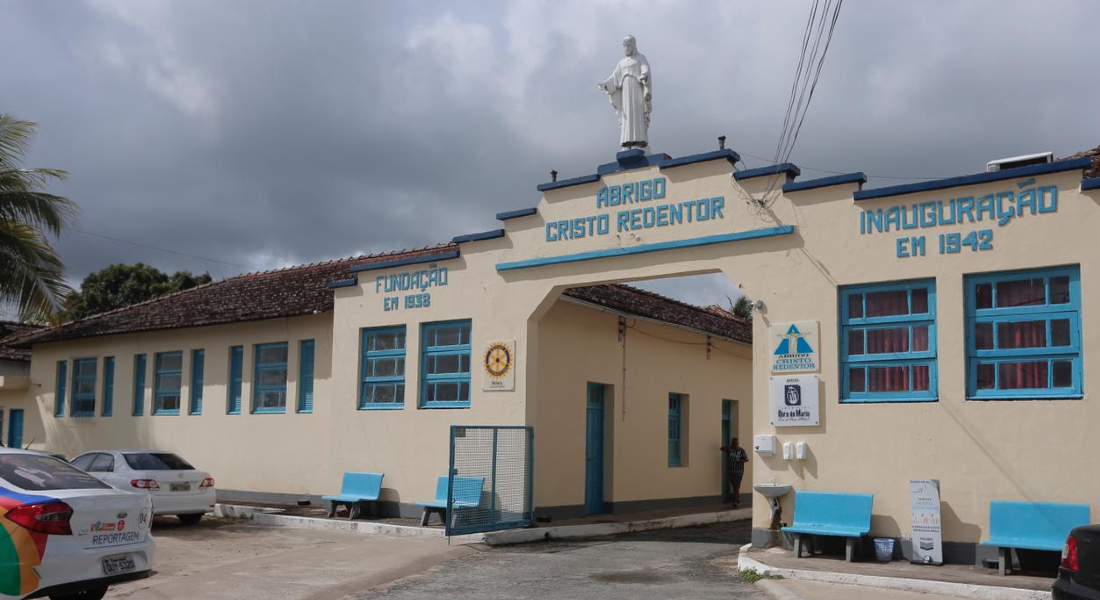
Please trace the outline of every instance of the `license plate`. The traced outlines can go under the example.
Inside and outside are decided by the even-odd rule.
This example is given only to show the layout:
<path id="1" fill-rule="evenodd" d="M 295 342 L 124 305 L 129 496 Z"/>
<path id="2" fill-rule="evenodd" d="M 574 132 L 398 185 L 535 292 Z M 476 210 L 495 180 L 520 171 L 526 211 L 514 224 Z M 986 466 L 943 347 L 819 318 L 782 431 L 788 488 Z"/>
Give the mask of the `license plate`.
<path id="1" fill-rule="evenodd" d="M 112 575 L 130 572 L 136 569 L 135 561 L 130 556 L 103 558 L 103 567 L 106 575 Z"/>
<path id="2" fill-rule="evenodd" d="M 171 483 L 170 486 L 170 492 L 185 492 L 190 491 L 190 483 Z"/>

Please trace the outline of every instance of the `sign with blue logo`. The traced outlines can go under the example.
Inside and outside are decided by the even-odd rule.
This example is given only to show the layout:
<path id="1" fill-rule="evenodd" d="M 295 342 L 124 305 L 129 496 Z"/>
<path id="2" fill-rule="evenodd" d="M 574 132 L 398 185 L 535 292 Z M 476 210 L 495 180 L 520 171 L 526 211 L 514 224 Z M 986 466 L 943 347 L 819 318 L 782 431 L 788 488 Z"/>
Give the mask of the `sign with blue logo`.
<path id="1" fill-rule="evenodd" d="M 770 423 L 774 426 L 819 426 L 819 379 L 817 375 L 793 375 L 791 376 L 774 376 L 770 378 L 769 398 L 770 402 Z"/>
<path id="2" fill-rule="evenodd" d="M 818 322 L 814 321 L 789 323 L 773 323 L 770 328 L 771 373 L 804 372 L 819 371 L 820 367 L 819 363 Z"/>

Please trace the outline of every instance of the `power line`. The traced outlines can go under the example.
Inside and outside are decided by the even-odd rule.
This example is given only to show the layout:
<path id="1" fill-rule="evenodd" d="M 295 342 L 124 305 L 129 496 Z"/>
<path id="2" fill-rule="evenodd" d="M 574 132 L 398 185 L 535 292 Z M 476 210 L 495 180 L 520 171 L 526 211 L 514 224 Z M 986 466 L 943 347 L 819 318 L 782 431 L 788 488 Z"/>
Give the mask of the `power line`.
<path id="1" fill-rule="evenodd" d="M 68 231 L 74 231 L 86 235 L 138 247 L 155 250 L 166 253 L 201 260 L 212 263 L 244 269 L 250 269 L 251 267 L 210 258 L 198 255 L 180 252 L 164 248 L 126 240 L 73 228 L 69 228 Z"/>

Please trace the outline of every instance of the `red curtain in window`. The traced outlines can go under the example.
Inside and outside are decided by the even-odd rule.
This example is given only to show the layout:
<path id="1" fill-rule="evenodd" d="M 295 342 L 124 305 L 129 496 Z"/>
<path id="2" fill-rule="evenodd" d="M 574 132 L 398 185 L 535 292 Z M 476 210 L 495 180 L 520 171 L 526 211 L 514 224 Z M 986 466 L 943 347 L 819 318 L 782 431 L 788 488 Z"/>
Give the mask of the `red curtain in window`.
<path id="1" fill-rule="evenodd" d="M 909 344 L 908 327 L 901 328 L 868 330 L 867 335 L 867 352 L 870 354 L 875 354 L 901 352 L 909 352 Z"/>
<path id="2" fill-rule="evenodd" d="M 901 366 L 897 367 L 872 367 L 868 368 L 868 392 L 900 392 L 909 390 L 909 383 L 908 379 L 909 370 L 908 366 Z"/>
<path id="3" fill-rule="evenodd" d="M 1029 280 L 1006 281 L 997 283 L 997 308 L 1004 308 L 1025 306 L 1042 305 L 1045 301 L 1045 287 L 1043 279 L 1027 279 Z"/>
<path id="4" fill-rule="evenodd" d="M 999 389 L 1020 389 L 1043 388 L 1047 387 L 1048 366 L 1046 361 L 1036 362 L 1000 363 L 999 368 Z"/>
<path id="5" fill-rule="evenodd" d="M 866 298 L 867 312 L 867 317 L 875 317 L 897 315 L 904 315 L 909 313 L 908 298 L 906 291 L 893 291 L 889 292 L 881 292 L 869 293 Z"/>
<path id="6" fill-rule="evenodd" d="M 998 344 L 1000 349 L 1041 348 L 1046 346 L 1046 321 L 998 323 Z M 1043 388 L 1047 386 L 1047 362 L 1026 362 L 1004 363 L 1000 364 L 1000 389 L 1011 389 Z"/>

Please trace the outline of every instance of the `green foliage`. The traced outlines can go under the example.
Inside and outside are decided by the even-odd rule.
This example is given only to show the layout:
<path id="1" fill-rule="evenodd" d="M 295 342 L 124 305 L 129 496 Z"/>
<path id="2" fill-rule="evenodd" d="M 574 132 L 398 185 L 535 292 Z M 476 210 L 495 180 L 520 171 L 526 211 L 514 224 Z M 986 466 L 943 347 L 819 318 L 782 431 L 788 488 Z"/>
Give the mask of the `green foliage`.
<path id="1" fill-rule="evenodd" d="M 56 236 L 75 218 L 79 208 L 68 199 L 41 191 L 50 181 L 64 179 L 67 173 L 63 170 L 26 168 L 20 166 L 29 149 L 36 123 L 17 120 L 9 115 L 0 114 L 0 266 L 0 304 L 10 304 L 17 308 L 23 321 L 40 322 L 56 322 L 66 298 L 71 291 L 65 280 L 62 261 L 46 237 L 47 233 Z"/>
<path id="2" fill-rule="evenodd" d="M 740 569 L 737 575 L 741 581 L 751 584 L 763 579 L 782 579 L 782 577 L 775 575 L 764 575 L 753 569 Z"/>
<path id="3" fill-rule="evenodd" d="M 735 302 L 727 295 L 727 300 L 730 305 L 729 311 L 738 316 L 747 320 L 752 320 L 752 301 L 746 296 L 742 296 Z"/>
<path id="4" fill-rule="evenodd" d="M 180 271 L 169 275 L 152 266 L 139 263 L 133 265 L 116 264 L 88 275 L 82 282 L 80 291 L 73 294 L 69 299 L 67 319 L 74 320 L 152 299 L 156 297 L 206 284 L 211 282 L 211 276 L 207 273 L 195 275 L 188 271 Z"/>

